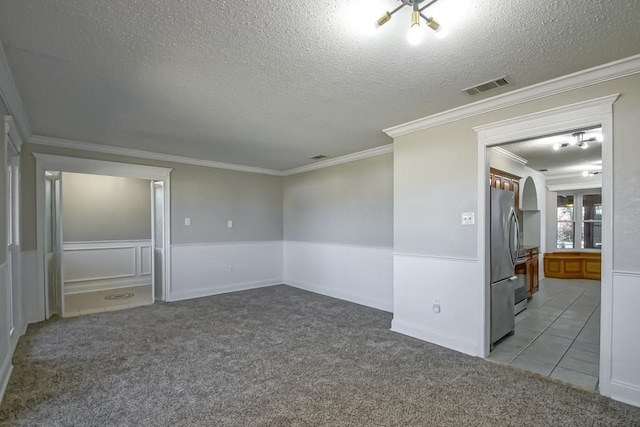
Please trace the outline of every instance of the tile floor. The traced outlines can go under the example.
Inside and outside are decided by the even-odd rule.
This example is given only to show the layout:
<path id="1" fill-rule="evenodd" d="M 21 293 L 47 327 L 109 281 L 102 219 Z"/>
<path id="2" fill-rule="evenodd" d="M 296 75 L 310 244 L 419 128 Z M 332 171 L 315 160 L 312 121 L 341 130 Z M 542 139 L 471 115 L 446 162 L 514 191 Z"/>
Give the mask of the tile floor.
<path id="1" fill-rule="evenodd" d="M 517 315 L 514 335 L 506 337 L 496 344 L 488 359 L 516 366 L 564 381 L 589 390 L 596 390 L 598 385 L 600 324 L 600 282 L 591 280 L 571 280 L 545 279 L 540 282 L 540 290 L 529 300 L 527 309 Z"/>
<path id="2" fill-rule="evenodd" d="M 152 304 L 152 284 L 139 286 L 115 289 L 109 290 L 65 295 L 65 317 L 70 317 L 107 311 L 119 310 L 134 307 Z M 135 295 L 129 298 L 112 300 L 106 299 L 106 296 L 124 293 L 132 293 Z"/>

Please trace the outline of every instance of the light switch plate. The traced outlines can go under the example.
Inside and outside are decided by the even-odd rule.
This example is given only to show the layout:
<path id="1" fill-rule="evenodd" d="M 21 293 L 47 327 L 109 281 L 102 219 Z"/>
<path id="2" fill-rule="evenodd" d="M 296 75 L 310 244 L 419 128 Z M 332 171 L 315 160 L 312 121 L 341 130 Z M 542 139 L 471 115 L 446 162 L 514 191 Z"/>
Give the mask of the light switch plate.
<path id="1" fill-rule="evenodd" d="M 473 225 L 474 223 L 474 212 L 463 212 L 461 216 L 461 221 L 462 225 Z"/>
<path id="2" fill-rule="evenodd" d="M 191 224 L 191 219 L 189 218 L 185 218 L 184 222 L 185 226 L 190 226 Z"/>
<path id="3" fill-rule="evenodd" d="M 232 228 L 233 226 L 233 222 L 232 220 L 228 220 L 227 226 L 228 228 Z"/>

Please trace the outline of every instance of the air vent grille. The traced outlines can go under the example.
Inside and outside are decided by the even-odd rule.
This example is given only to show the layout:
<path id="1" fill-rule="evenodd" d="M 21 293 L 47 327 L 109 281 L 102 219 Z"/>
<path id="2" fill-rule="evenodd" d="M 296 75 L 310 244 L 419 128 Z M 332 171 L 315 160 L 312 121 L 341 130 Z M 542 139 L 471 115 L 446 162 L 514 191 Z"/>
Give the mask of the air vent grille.
<path id="1" fill-rule="evenodd" d="M 461 90 L 469 95 L 476 95 L 496 88 L 508 85 L 509 81 L 507 80 L 507 76 L 503 76 L 494 80 L 488 81 L 472 87 Z"/>
<path id="2" fill-rule="evenodd" d="M 546 169 L 539 169 L 540 172 L 547 172 L 550 170 Z"/>
<path id="3" fill-rule="evenodd" d="M 325 155 L 320 155 L 322 154 L 311 157 L 312 160 L 318 160 L 323 159 L 328 157 Z"/>

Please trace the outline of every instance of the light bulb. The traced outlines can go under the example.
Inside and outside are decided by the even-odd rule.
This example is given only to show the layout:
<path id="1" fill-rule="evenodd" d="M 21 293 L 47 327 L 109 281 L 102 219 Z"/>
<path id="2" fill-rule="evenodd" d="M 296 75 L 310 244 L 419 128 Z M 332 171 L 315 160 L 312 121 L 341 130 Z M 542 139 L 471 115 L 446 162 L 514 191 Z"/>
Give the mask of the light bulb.
<path id="1" fill-rule="evenodd" d="M 414 23 L 410 28 L 407 35 L 407 38 L 410 44 L 415 45 L 419 44 L 423 39 L 424 37 L 424 33 L 418 23 Z"/>
<path id="2" fill-rule="evenodd" d="M 553 150 L 557 151 L 560 150 L 561 147 L 560 144 L 557 143 L 553 145 Z"/>
<path id="3" fill-rule="evenodd" d="M 582 172 L 582 176 L 586 177 L 589 176 L 589 171 L 586 170 Z"/>
<path id="4" fill-rule="evenodd" d="M 586 149 L 590 146 L 585 142 L 584 143 L 583 142 L 581 146 L 580 144 L 580 148 L 585 149 Z"/>

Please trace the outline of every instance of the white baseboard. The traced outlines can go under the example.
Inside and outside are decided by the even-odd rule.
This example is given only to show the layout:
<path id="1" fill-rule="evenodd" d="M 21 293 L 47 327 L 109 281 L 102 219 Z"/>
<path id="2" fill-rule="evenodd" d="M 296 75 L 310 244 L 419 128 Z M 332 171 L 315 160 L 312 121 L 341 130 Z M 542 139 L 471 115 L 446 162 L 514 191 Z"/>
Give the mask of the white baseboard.
<path id="1" fill-rule="evenodd" d="M 632 405 L 640 407 L 640 388 L 636 386 L 619 381 L 610 381 L 608 388 L 608 394 L 612 399 L 616 400 Z"/>
<path id="2" fill-rule="evenodd" d="M 0 402 L 4 396 L 13 368 L 13 365 L 11 364 L 12 356 L 13 352 L 10 352 L 4 359 L 0 367 Z"/>
<path id="3" fill-rule="evenodd" d="M 393 261 L 392 248 L 314 242 L 284 241 L 284 283 L 294 287 L 390 312 L 393 310 Z"/>
<path id="4" fill-rule="evenodd" d="M 461 337 L 448 334 L 446 335 L 438 331 L 432 330 L 421 325 L 404 321 L 394 318 L 392 321 L 391 331 L 395 332 L 425 341 L 473 356 L 477 356 L 477 343 Z"/>
<path id="5" fill-rule="evenodd" d="M 225 293 L 241 291 L 279 285 L 283 283 L 278 279 L 271 279 L 271 280 L 252 282 L 240 283 L 236 283 L 210 288 L 193 289 L 179 293 L 172 293 L 170 302 L 211 296 Z"/>
<path id="6" fill-rule="evenodd" d="M 147 276 L 147 277 L 138 278 L 130 280 L 126 279 L 109 281 L 91 281 L 81 282 L 65 283 L 65 295 L 69 295 L 76 294 L 116 289 L 133 287 L 145 285 L 151 285 L 151 277 Z"/>
<path id="7" fill-rule="evenodd" d="M 392 312 L 392 302 L 388 301 L 383 301 L 379 299 L 372 298 L 343 291 L 332 289 L 325 286 L 315 285 L 289 280 L 284 283 L 289 286 L 315 293 L 342 300 L 377 309 L 388 312 Z"/>

